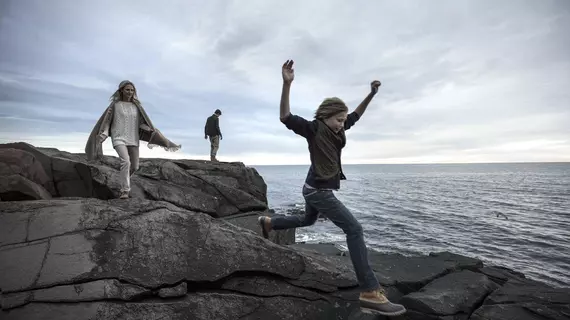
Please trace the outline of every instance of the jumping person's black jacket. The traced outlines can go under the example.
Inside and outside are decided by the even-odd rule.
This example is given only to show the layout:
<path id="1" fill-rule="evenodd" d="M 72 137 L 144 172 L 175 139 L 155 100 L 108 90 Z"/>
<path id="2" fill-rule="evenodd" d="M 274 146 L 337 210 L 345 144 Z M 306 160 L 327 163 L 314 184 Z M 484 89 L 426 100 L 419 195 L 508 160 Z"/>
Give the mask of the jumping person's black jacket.
<path id="1" fill-rule="evenodd" d="M 346 178 L 343 173 L 341 162 L 341 150 L 345 146 L 346 142 L 345 130 L 350 129 L 360 118 L 356 112 L 352 112 L 348 116 L 344 124 L 344 128 L 338 133 L 334 133 L 325 123 L 320 120 L 316 120 L 309 121 L 299 116 L 291 114 L 283 121 L 286 127 L 297 134 L 306 138 L 310 154 L 311 165 L 308 172 L 305 182 L 310 186 L 319 189 L 329 189 L 338 190 L 340 187 L 340 180 L 345 180 Z"/>
<path id="2" fill-rule="evenodd" d="M 214 114 L 207 118 L 207 120 L 205 126 L 205 136 L 209 136 L 211 137 L 218 136 L 222 136 L 222 134 L 219 127 L 219 117 Z"/>

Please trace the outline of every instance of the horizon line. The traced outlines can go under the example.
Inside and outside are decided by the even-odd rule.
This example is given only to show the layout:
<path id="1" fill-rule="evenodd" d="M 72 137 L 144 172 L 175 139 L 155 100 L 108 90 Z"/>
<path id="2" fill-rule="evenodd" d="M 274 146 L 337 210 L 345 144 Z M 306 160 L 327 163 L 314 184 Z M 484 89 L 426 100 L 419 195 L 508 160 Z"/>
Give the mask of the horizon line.
<path id="1" fill-rule="evenodd" d="M 343 163 L 343 166 L 356 165 L 454 165 L 477 164 L 570 164 L 570 161 L 516 161 L 512 162 L 506 161 L 504 162 L 499 161 L 495 162 L 433 162 L 411 163 Z M 310 166 L 310 162 L 306 164 L 252 164 L 247 166 Z"/>
<path id="2" fill-rule="evenodd" d="M 570 160 L 564 161 L 557 160 L 543 161 L 528 161 L 521 160 L 517 161 L 498 161 L 452 162 L 394 162 L 372 163 L 343 163 L 342 166 L 369 165 L 467 165 L 480 164 L 478 165 L 497 164 L 570 164 Z M 54 149 L 59 151 L 77 155 L 85 155 L 85 152 L 78 152 L 68 151 L 59 147 L 51 146 L 42 146 L 33 144 L 29 142 L 20 140 L 21 141 L 13 141 L 0 143 L 0 145 L 9 144 L 18 144 L 20 143 L 27 144 L 34 148 L 47 149 Z M 222 163 L 241 163 L 247 166 L 310 166 L 310 163 L 284 164 L 249 164 L 246 162 L 238 160 L 228 161 L 222 161 Z M 170 158 L 150 157 L 140 157 L 140 159 L 157 159 L 180 160 L 200 161 L 209 162 L 207 159 L 192 158 L 191 154 L 189 158 L 178 158 L 174 159 Z M 117 155 L 111 155 L 109 154 L 105 156 L 118 157 Z"/>

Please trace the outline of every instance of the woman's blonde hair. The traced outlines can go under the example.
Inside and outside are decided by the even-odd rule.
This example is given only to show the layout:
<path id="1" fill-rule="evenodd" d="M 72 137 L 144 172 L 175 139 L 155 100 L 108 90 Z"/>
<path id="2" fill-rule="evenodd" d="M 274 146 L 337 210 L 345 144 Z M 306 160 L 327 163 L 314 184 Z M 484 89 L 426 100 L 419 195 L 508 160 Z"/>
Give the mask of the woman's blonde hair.
<path id="1" fill-rule="evenodd" d="M 348 108 L 344 102 L 340 98 L 334 97 L 330 97 L 332 98 L 327 98 L 323 100 L 323 101 L 318 108 L 315 113 L 315 119 L 324 120 L 343 112 L 348 112 Z"/>
<path id="2" fill-rule="evenodd" d="M 125 86 L 129 85 L 129 84 L 133 86 L 134 92 L 131 102 L 135 103 L 136 105 L 140 105 L 140 101 L 138 100 L 137 91 L 135 86 L 132 82 L 128 80 L 123 80 L 119 85 L 117 90 L 111 95 L 110 100 L 113 101 L 121 101 L 122 99 L 122 90 L 123 90 Z"/>

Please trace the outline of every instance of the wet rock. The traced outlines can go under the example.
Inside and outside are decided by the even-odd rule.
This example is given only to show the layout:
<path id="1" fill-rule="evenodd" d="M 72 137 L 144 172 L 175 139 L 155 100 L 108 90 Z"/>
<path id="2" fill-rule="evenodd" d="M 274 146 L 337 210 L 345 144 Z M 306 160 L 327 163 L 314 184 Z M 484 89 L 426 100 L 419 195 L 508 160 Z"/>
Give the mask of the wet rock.
<path id="1" fill-rule="evenodd" d="M 519 282 L 521 281 L 526 282 L 527 280 L 524 274 L 515 271 L 508 268 L 496 266 L 490 266 L 488 267 L 483 267 L 479 269 L 479 273 L 480 272 L 488 276 L 492 280 L 500 285 L 504 285 L 508 281 L 515 281 Z"/>
<path id="2" fill-rule="evenodd" d="M 463 256 L 461 255 L 449 252 L 435 252 L 429 254 L 429 258 L 430 257 L 446 262 L 449 267 L 455 270 L 478 270 L 483 267 L 483 262 L 480 260 L 475 258 Z"/>
<path id="3" fill-rule="evenodd" d="M 494 292 L 485 300 L 484 305 L 473 314 L 472 319 L 479 320 L 517 319 L 524 320 L 546 319 L 557 320 L 570 319 L 570 288 L 553 288 L 535 281 L 523 280 L 515 278 L 508 281 L 500 288 Z"/>
<path id="4" fill-rule="evenodd" d="M 498 286 L 482 274 L 466 270 L 452 273 L 431 282 L 420 290 L 409 294 L 402 298 L 401 303 L 405 305 L 410 309 L 425 314 L 436 315 L 440 317 L 450 316 L 467 318 L 481 303 L 487 295 L 497 288 Z"/>

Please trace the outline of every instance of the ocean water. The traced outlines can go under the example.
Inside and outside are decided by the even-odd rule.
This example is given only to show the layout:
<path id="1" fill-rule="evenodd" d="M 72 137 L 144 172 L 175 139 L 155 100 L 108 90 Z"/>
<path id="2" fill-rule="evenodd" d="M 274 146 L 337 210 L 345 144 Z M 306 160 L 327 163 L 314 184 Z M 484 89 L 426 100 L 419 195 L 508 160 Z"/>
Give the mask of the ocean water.
<path id="1" fill-rule="evenodd" d="M 352 212 L 362 224 L 367 244 L 372 249 L 383 252 L 395 252 L 407 255 L 445 250 L 482 259 L 485 263 L 509 267 L 524 273 L 527 277 L 545 282 L 558 287 L 570 285 L 570 163 L 518 163 L 512 164 L 372 165 L 344 165 L 343 169 L 347 177 L 341 184 L 341 190 L 335 194 Z M 309 166 L 255 166 L 268 185 L 268 198 L 270 206 L 279 213 L 285 213 L 295 210 L 304 210 L 304 200 L 300 192 Z M 319 220 L 315 225 L 297 229 L 297 241 L 318 242 L 334 242 L 346 248 L 344 233 L 328 220 Z"/>

